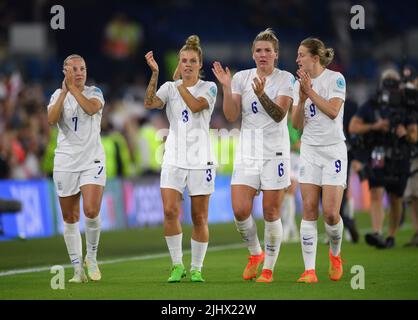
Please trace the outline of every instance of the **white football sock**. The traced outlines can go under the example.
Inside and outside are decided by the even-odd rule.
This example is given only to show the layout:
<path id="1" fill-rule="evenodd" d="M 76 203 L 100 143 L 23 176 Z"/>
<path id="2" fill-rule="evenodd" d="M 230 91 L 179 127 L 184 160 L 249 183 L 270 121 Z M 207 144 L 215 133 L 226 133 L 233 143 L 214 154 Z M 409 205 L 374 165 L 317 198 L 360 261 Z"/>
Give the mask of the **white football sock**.
<path id="1" fill-rule="evenodd" d="M 265 234 L 264 238 L 265 250 L 265 257 L 263 269 L 268 269 L 273 270 L 280 251 L 280 247 L 283 234 L 283 229 L 281 219 L 271 222 L 265 221 Z"/>
<path id="2" fill-rule="evenodd" d="M 307 221 L 302 219 L 300 228 L 300 232 L 301 244 L 305 269 L 308 270 L 315 269 L 316 255 L 318 234 L 317 229 L 317 221 Z"/>
<path id="3" fill-rule="evenodd" d="M 76 270 L 82 268 L 82 243 L 81 236 L 79 228 L 79 222 L 73 223 L 72 224 L 64 222 L 64 232 L 63 234 L 70 260 L 72 264 Z"/>
<path id="4" fill-rule="evenodd" d="M 86 240 L 87 254 L 86 259 L 91 260 L 95 261 L 97 257 L 97 252 L 99 243 L 101 228 L 101 221 L 100 216 L 96 216 L 98 217 L 91 219 L 87 217 L 85 217 L 85 234 Z"/>
<path id="5" fill-rule="evenodd" d="M 243 240 L 246 244 L 251 255 L 259 255 L 263 252 L 262 251 L 258 237 L 257 232 L 257 227 L 255 222 L 252 216 L 250 215 L 251 216 L 247 219 L 243 221 L 239 221 L 234 218 L 237 229 L 239 233 L 240 233 Z"/>
<path id="6" fill-rule="evenodd" d="M 200 242 L 196 241 L 193 239 L 191 239 L 191 270 L 196 270 L 201 271 L 201 270 L 207 249 L 208 245 L 208 242 Z"/>
<path id="7" fill-rule="evenodd" d="M 340 220 L 337 224 L 333 225 L 329 225 L 326 223 L 324 223 L 326 232 L 329 238 L 329 240 L 331 252 L 333 256 L 338 256 L 340 253 L 344 226 L 341 217 Z"/>
<path id="8" fill-rule="evenodd" d="M 170 254 L 172 261 L 173 265 L 182 264 L 183 264 L 182 257 L 183 257 L 182 246 L 182 238 L 183 234 L 181 233 L 173 236 L 165 236 L 165 237 Z"/>

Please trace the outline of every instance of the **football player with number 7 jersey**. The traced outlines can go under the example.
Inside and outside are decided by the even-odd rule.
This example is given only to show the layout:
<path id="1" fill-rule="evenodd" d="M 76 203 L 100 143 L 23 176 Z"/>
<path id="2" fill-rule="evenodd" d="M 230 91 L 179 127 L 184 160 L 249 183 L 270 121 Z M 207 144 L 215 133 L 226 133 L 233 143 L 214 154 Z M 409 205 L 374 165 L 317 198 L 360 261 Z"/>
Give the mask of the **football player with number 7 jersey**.
<path id="1" fill-rule="evenodd" d="M 64 71 L 65 77 L 61 89 L 57 89 L 52 96 L 48 108 L 48 124 L 58 126 L 57 146 L 55 151 L 53 177 L 64 221 L 64 237 L 70 259 L 74 269 L 74 277 L 70 279 L 70 283 L 80 283 L 88 281 L 83 265 L 87 267 L 88 275 L 92 281 L 97 281 L 101 279 L 101 273 L 98 267 L 96 259 L 100 235 L 100 218 L 99 214 L 106 178 L 105 156 L 100 136 L 102 111 L 105 102 L 101 90 L 93 86 L 85 86 L 87 74 L 86 63 L 81 56 L 74 54 L 67 57 L 64 62 Z M 80 194 L 83 199 L 83 209 L 85 216 L 85 227 L 87 254 L 84 262 L 82 255 L 82 245 L 79 227 L 80 211 Z"/>

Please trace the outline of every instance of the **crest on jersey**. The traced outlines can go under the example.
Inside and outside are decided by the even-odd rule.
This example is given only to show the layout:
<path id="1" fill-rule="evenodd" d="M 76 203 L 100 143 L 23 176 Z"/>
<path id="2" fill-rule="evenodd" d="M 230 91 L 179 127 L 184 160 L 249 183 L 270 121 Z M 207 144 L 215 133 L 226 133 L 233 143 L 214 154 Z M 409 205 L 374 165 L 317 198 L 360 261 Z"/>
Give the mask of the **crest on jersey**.
<path id="1" fill-rule="evenodd" d="M 100 89 L 96 87 L 95 86 L 94 91 L 95 93 L 102 94 L 102 93 L 101 89 Z"/>
<path id="2" fill-rule="evenodd" d="M 214 97 L 216 97 L 217 92 L 217 88 L 216 86 L 212 86 L 209 90 L 211 95 Z"/>
<path id="3" fill-rule="evenodd" d="M 294 85 L 296 81 L 296 79 L 293 75 L 291 81 L 292 86 L 294 86 Z"/>
<path id="4" fill-rule="evenodd" d="M 345 86 L 345 80 L 342 78 L 338 78 L 336 82 L 338 88 L 343 89 Z"/>

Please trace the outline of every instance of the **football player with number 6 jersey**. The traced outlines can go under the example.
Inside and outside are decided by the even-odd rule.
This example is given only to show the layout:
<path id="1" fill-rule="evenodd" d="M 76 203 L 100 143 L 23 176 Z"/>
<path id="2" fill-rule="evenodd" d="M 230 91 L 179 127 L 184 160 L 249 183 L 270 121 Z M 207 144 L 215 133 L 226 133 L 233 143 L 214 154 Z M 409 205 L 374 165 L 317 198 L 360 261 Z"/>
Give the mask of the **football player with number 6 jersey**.
<path id="1" fill-rule="evenodd" d="M 261 274 L 256 282 L 272 283 L 274 267 L 279 254 L 283 231 L 280 215 L 280 209 L 284 195 L 284 191 L 290 184 L 290 146 L 287 125 L 287 113 L 292 103 L 294 78 L 289 72 L 276 68 L 279 55 L 279 42 L 273 31 L 269 28 L 259 33 L 253 42 L 252 53 L 256 68 L 241 71 L 232 76 L 227 66 L 225 70 L 219 62 L 215 62 L 212 70 L 223 87 L 223 108 L 225 116 L 230 122 L 236 121 L 241 114 L 242 118 L 240 139 L 235 156 L 234 167 L 231 184 L 232 202 L 236 226 L 247 246 L 250 254 L 249 261 L 243 272 L 243 278 L 248 281 L 257 277 L 259 266 L 263 265 Z M 264 253 L 261 248 L 257 233 L 257 227 L 251 213 L 255 196 L 260 190 L 263 191 L 263 214 L 265 222 L 264 242 L 265 246 Z"/>

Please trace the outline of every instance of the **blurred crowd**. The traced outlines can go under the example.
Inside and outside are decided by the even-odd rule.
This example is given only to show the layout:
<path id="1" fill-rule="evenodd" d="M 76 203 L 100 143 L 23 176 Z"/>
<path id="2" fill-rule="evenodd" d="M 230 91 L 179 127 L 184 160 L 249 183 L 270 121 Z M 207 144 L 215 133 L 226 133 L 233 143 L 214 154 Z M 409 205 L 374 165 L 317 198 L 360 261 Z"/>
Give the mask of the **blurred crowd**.
<path id="1" fill-rule="evenodd" d="M 0 179 L 33 179 L 51 176 L 53 169 L 53 162 L 57 133 L 57 126 L 48 126 L 46 109 L 50 98 L 46 93 L 45 88 L 39 83 L 25 83 L 19 70 L 15 69 L 8 73 L 1 73 L 0 80 Z M 106 95 L 107 86 L 95 83 L 98 87 L 105 89 L 105 105 L 102 118 L 102 142 L 106 153 L 108 178 L 119 177 L 131 177 L 149 174 L 159 173 L 162 153 L 161 147 L 168 132 L 168 124 L 165 112 L 148 110 L 144 108 L 143 103 L 146 87 L 145 78 L 138 77 L 136 81 L 123 88 L 118 95 Z M 212 118 L 212 129 L 233 129 L 231 125 L 227 124 L 221 110 L 218 98 L 218 104 Z M 228 167 L 229 171 L 223 173 L 231 173 L 232 167 L 232 155 L 229 163 L 224 163 L 224 167 Z M 228 150 L 231 155 L 234 151 Z"/>
<path id="2" fill-rule="evenodd" d="M 399 31 L 397 26 L 386 32 L 382 26 L 392 18 L 390 5 L 372 0 L 357 1 L 367 10 L 366 31 L 354 32 L 344 27 L 350 18 L 350 7 L 354 2 L 347 0 L 337 1 L 321 0 L 319 5 L 301 0 L 287 1 L 270 1 L 246 0 L 238 8 L 233 1 L 195 4 L 191 1 L 155 1 L 145 6 L 133 1 L 113 2 L 103 8 L 103 12 L 92 20 L 89 12 L 97 6 L 93 0 L 64 1 L 60 3 L 65 7 L 67 26 L 72 32 L 48 32 L 48 49 L 38 55 L 18 54 L 11 52 L 9 40 L 11 25 L 23 22 L 46 24 L 51 17 L 49 9 L 55 3 L 48 0 L 27 3 L 5 0 L 0 3 L 0 179 L 27 179 L 44 177 L 52 175 L 54 149 L 57 131 L 55 127 L 49 127 L 46 118 L 46 107 L 52 93 L 60 86 L 62 79 L 62 60 L 71 53 L 81 54 L 86 60 L 88 71 L 88 85 L 94 84 L 103 90 L 106 103 L 103 111 L 102 137 L 107 156 L 108 177 L 120 176 L 130 177 L 159 171 L 159 160 L 153 155 L 159 152 L 168 123 L 164 112 L 150 112 L 143 107 L 143 100 L 149 74 L 143 58 L 145 52 L 153 49 L 161 69 L 159 83 L 170 80 L 177 63 L 177 52 L 179 45 L 190 32 L 198 33 L 207 42 L 228 43 L 232 46 L 239 41 L 247 43 L 259 31 L 269 26 L 277 32 L 282 42 L 280 62 L 285 69 L 294 72 L 296 68 L 294 61 L 298 41 L 307 36 L 307 29 L 325 38 L 328 45 L 336 49 L 336 59 L 331 68 L 342 72 L 346 77 L 351 97 L 359 104 L 364 103 L 375 90 L 380 67 L 391 61 L 383 56 L 372 58 L 370 49 L 378 51 L 377 42 Z M 225 122 L 219 96 L 210 127 L 231 129 L 240 125 Z M 249 68 L 253 65 L 250 58 L 244 66 L 238 61 L 222 61 L 233 69 Z M 403 12 L 401 24 L 405 31 L 409 28 L 413 9 Z M 205 80 L 211 80 L 211 61 L 204 61 Z M 222 22 L 226 18 L 234 20 L 226 34 Z M 194 27 L 192 32 L 188 23 L 182 23 L 193 16 Z M 227 164 L 219 170 L 230 174 L 231 164 Z M 221 6 L 216 19 L 208 13 Z M 416 6 L 413 1 L 408 1 L 410 8 Z M 396 63 L 400 66 L 402 62 L 400 57 Z M 74 36 L 84 33 L 85 37 Z M 356 50 L 351 49 L 356 42 Z M 232 150 L 224 151 L 232 154 Z M 176 15 L 171 13 L 176 9 Z"/>

